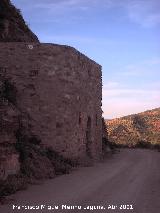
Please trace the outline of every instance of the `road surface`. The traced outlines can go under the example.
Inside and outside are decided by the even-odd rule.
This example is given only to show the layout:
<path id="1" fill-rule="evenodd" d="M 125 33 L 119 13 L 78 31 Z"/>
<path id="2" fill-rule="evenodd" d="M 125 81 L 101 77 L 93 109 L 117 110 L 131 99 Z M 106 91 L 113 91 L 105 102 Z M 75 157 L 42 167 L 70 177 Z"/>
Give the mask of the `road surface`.
<path id="1" fill-rule="evenodd" d="M 5 213 L 20 212 L 18 213 L 29 212 L 46 212 L 44 213 L 53 212 L 62 213 L 69 212 L 73 213 L 97 212 L 120 213 L 118 212 L 151 213 L 160 213 L 160 152 L 149 150 L 142 150 L 138 149 L 134 150 L 124 149 L 117 153 L 107 159 L 103 163 L 98 163 L 93 167 L 80 168 L 67 175 L 59 176 L 54 179 L 45 181 L 42 185 L 31 185 L 26 191 L 20 191 L 9 197 L 14 200 L 6 206 L 0 206 L 0 212 Z M 31 210 L 30 207 L 43 209 L 41 210 Z M 25 208 L 29 209 L 25 210 Z M 127 208 L 129 209 L 122 209 Z"/>

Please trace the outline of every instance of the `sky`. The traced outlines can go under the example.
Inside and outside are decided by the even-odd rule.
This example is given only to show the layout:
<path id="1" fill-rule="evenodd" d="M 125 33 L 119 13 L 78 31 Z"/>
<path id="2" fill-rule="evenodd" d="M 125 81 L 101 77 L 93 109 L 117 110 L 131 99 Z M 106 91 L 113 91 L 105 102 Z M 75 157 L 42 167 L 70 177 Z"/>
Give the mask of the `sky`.
<path id="1" fill-rule="evenodd" d="M 102 91 L 103 97 L 102 105 L 103 115 L 106 119 L 110 119 L 136 113 L 155 108 L 160 107 L 160 18 L 160 0 L 36 0 L 12 0 L 13 4 L 20 9 L 27 23 L 31 29 L 38 37 L 41 42 L 48 43 L 53 43 L 69 45 L 74 47 L 95 61 L 102 66 L 103 87 Z"/>

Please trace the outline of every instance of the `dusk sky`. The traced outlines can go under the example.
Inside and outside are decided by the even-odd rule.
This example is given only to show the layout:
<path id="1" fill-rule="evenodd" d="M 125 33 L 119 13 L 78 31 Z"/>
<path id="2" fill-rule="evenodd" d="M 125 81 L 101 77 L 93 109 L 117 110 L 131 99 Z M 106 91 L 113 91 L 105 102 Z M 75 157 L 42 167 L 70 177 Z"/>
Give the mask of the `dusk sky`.
<path id="1" fill-rule="evenodd" d="M 50 43 L 66 44 L 74 47 L 101 65 L 102 65 L 103 81 L 103 116 L 106 118 L 113 118 L 143 111 L 149 109 L 160 107 L 160 18 L 160 0 L 12 0 L 13 4 L 20 9 L 27 23 L 31 29 L 38 37 L 41 42 Z"/>

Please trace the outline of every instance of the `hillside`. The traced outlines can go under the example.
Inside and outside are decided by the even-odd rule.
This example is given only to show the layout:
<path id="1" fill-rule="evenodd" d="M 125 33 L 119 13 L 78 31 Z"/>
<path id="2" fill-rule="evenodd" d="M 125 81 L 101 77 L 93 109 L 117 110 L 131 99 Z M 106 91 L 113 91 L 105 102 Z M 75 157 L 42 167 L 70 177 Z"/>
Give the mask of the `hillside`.
<path id="1" fill-rule="evenodd" d="M 29 29 L 22 16 L 20 10 L 15 8 L 12 4 L 10 0 L 1 0 L 0 3 L 0 42 L 39 42 L 37 36 Z"/>
<path id="2" fill-rule="evenodd" d="M 107 120 L 106 123 L 108 128 L 109 140 L 114 143 L 119 144 L 125 145 L 134 146 L 139 143 L 147 143 L 155 145 L 156 144 L 160 144 L 160 108 L 158 108 L 151 110 L 147 111 L 137 114 L 135 114 L 111 120 Z"/>

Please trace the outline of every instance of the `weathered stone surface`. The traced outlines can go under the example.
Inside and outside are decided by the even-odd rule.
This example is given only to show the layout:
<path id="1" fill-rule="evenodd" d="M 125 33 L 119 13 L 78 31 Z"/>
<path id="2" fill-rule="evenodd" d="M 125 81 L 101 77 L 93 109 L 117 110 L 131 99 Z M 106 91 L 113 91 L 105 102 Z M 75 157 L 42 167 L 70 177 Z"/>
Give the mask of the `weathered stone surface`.
<path id="1" fill-rule="evenodd" d="M 10 0 L 1 0 L 0 3 L 0 42 L 38 42 L 38 39 L 36 35 L 29 29 L 24 20 L 21 14 L 20 10 L 16 9 L 11 3 Z"/>
<path id="2" fill-rule="evenodd" d="M 18 120 L 18 111 L 14 106 L 7 103 L 6 103 L 0 106 L 0 133 L 1 135 L 0 140 L 0 144 L 3 143 L 14 143 L 16 142 L 15 131 L 17 131 L 19 127 Z"/>
<path id="3" fill-rule="evenodd" d="M 84 165 L 91 165 L 93 161 L 101 158 L 102 150 L 102 112 L 101 108 L 102 90 L 101 67 L 97 64 L 73 48 L 65 46 L 50 44 L 40 44 L 37 37 L 32 33 L 25 23 L 19 11 L 11 4 L 9 0 L 1 0 L 0 5 L 0 111 L 0 197 L 12 193 L 21 188 L 24 188 L 29 179 L 50 178 L 57 174 L 61 174 L 68 173 L 73 165 L 83 164 Z"/>
<path id="4" fill-rule="evenodd" d="M 0 43 L 0 49 L 1 47 L 0 60 L 1 70 L 5 70 L 6 78 L 10 80 L 16 89 L 17 93 L 16 103 L 20 112 L 28 116 L 28 118 L 21 119 L 22 124 L 26 129 L 30 128 L 31 135 L 38 136 L 42 143 L 53 148 L 57 152 L 68 158 L 82 158 L 87 156 L 94 159 L 98 159 L 101 155 L 102 147 L 101 138 L 102 140 L 102 119 L 101 100 L 102 96 L 101 67 L 97 64 L 73 48 L 66 46 L 55 45 L 51 44 L 25 43 Z"/>
<path id="5" fill-rule="evenodd" d="M 17 140 L 16 137 L 15 133 L 19 128 L 19 118 L 18 120 L 19 113 L 18 109 L 9 101 L 13 100 L 12 95 L 16 95 L 14 93 L 14 89 L 5 78 L 1 72 L 0 79 L 0 180 L 6 180 L 9 175 L 13 175 L 18 173 L 20 169 L 19 154 L 16 150 L 14 146 Z"/>
<path id="6" fill-rule="evenodd" d="M 0 167 L 0 180 L 6 180 L 9 175 L 14 175 L 18 173 L 20 169 L 19 154 L 17 153 L 10 153 L 6 154 L 3 149 L 3 154 L 1 149 L 1 153 L 0 162 L 1 160 Z"/>

